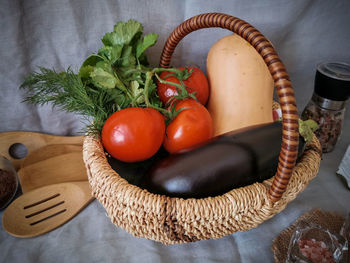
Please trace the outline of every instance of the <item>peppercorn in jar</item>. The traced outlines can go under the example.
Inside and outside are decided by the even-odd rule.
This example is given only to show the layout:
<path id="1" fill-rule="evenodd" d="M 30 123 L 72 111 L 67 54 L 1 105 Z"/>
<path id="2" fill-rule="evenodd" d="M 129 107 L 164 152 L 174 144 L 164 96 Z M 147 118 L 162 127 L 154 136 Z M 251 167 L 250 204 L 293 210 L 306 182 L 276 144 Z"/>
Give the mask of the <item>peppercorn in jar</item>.
<path id="1" fill-rule="evenodd" d="M 314 87 L 314 92 L 311 99 L 302 113 L 301 118 L 304 120 L 311 119 L 317 122 L 319 128 L 315 133 L 322 146 L 322 150 L 324 153 L 331 152 L 334 148 L 340 136 L 342 128 L 345 112 L 345 106 L 350 94 L 350 65 L 345 63 L 331 62 L 333 63 L 323 63 L 317 66 Z"/>

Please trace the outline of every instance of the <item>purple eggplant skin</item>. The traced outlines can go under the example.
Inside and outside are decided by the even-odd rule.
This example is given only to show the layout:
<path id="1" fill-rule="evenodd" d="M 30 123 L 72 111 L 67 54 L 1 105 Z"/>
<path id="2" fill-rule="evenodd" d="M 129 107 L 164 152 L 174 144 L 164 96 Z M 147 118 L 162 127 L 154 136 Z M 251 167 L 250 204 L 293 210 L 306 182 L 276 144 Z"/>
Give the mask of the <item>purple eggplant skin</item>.
<path id="1" fill-rule="evenodd" d="M 171 197 L 194 198 L 201 198 L 220 195 L 225 193 L 233 189 L 251 184 L 256 182 L 260 182 L 273 176 L 277 168 L 279 154 L 281 149 L 282 131 L 282 125 L 279 121 L 270 124 L 260 125 L 229 132 L 219 136 L 215 137 L 209 141 L 187 152 L 179 154 L 174 154 L 159 160 L 151 167 L 149 171 L 143 178 L 142 187 L 155 194 L 163 194 Z M 303 144 L 304 139 L 298 141 Z"/>

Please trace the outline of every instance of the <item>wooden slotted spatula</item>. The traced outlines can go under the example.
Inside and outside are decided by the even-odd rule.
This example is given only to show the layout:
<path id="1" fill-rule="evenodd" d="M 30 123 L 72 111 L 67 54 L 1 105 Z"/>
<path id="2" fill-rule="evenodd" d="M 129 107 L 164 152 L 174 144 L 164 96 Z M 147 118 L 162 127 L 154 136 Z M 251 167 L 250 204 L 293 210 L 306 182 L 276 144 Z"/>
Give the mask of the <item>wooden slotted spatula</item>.
<path id="1" fill-rule="evenodd" d="M 2 220 L 3 228 L 10 234 L 17 237 L 34 237 L 48 232 L 62 225 L 70 220 L 94 199 L 91 192 L 88 181 L 84 181 L 82 182 L 74 182 L 55 184 L 42 187 L 26 193 L 21 196 L 11 203 L 4 212 Z"/>

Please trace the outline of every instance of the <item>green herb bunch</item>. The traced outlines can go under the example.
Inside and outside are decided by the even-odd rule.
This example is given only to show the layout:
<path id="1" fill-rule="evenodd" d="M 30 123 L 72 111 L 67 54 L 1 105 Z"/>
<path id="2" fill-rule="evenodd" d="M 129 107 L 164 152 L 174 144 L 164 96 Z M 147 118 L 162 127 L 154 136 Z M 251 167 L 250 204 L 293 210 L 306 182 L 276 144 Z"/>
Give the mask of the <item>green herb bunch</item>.
<path id="1" fill-rule="evenodd" d="M 102 39 L 103 45 L 96 54 L 90 55 L 83 63 L 77 75 L 69 68 L 65 71 L 61 72 L 41 67 L 39 72 L 33 72 L 27 76 L 21 86 L 28 91 L 28 96 L 25 101 L 35 104 L 42 105 L 51 102 L 55 106 L 69 112 L 74 112 L 93 119 L 87 127 L 87 133 L 94 134 L 100 133 L 104 123 L 109 116 L 118 110 L 130 107 L 152 107 L 160 111 L 164 114 L 175 114 L 164 110 L 156 92 L 156 85 L 153 77 L 158 77 L 158 73 L 169 70 L 175 74 L 184 74 L 175 69 L 153 69 L 149 67 L 145 51 L 156 43 L 158 35 L 153 33 L 143 36 L 143 26 L 134 19 L 127 22 L 118 22 L 114 27 L 113 32 L 106 33 Z M 177 88 L 185 92 L 185 88 L 181 85 Z"/>

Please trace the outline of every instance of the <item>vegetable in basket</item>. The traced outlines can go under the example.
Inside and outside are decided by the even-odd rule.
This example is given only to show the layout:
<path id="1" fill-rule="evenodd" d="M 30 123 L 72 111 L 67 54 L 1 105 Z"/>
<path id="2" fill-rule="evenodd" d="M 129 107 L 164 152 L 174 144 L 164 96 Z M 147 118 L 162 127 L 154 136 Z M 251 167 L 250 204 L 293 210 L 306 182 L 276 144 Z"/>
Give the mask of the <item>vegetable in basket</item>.
<path id="1" fill-rule="evenodd" d="M 107 152 L 117 159 L 126 162 L 133 162 L 146 160 L 154 155 L 159 149 L 163 142 L 165 127 L 164 117 L 156 110 L 151 108 L 141 108 L 134 107 L 120 110 L 111 115 L 104 124 L 101 135 L 102 142 Z"/>
<path id="2" fill-rule="evenodd" d="M 188 198 L 199 198 L 223 194 L 235 188 L 241 187 L 265 180 L 273 176 L 276 171 L 281 148 L 282 134 L 282 126 L 281 122 L 274 122 L 270 124 L 261 124 L 233 131 L 217 136 L 206 142 L 184 153 L 171 155 L 160 160 L 151 167 L 148 173 L 143 180 L 143 187 L 153 193 L 164 194 L 168 196 Z M 305 137 L 299 136 L 299 141 L 298 156 L 300 157 L 304 150 L 305 143 L 311 140 L 308 136 Z M 302 125 L 307 135 L 316 127 L 310 122 Z"/>
<path id="3" fill-rule="evenodd" d="M 184 151 L 190 147 L 199 143 L 204 142 L 208 140 L 212 137 L 213 132 L 212 119 L 209 113 L 205 107 L 201 104 L 192 99 L 186 99 L 178 102 L 175 107 L 175 110 L 182 110 L 170 123 L 167 127 L 165 136 L 164 141 L 164 148 L 170 153 L 178 153 Z"/>
<path id="4" fill-rule="evenodd" d="M 160 82 L 160 80 L 157 85 L 157 93 L 160 99 L 164 105 L 171 102 L 172 97 L 177 97 L 181 94 L 176 86 L 174 86 L 174 83 L 178 84 L 182 84 L 186 87 L 185 93 L 193 94 L 196 98 L 202 105 L 206 105 L 209 97 L 209 84 L 207 79 L 204 73 L 197 67 L 190 66 L 192 67 L 180 67 L 179 70 L 183 73 L 175 75 L 174 73 L 165 71 L 160 74 L 160 79 L 164 81 Z"/>
<path id="5" fill-rule="evenodd" d="M 177 90 L 178 99 L 188 97 L 196 98 L 194 93 L 186 90 L 184 82 L 189 84 L 198 78 L 198 70 L 194 68 L 188 69 L 175 69 L 153 68 L 149 67 L 145 51 L 156 43 L 158 35 L 153 33 L 142 37 L 143 29 L 141 24 L 133 19 L 126 22 L 118 22 L 114 27 L 113 32 L 106 33 L 102 39 L 103 45 L 96 54 L 90 55 L 83 63 L 77 75 L 70 68 L 65 71 L 59 73 L 54 70 L 40 67 L 40 72 L 35 72 L 26 77 L 21 87 L 27 89 L 29 95 L 25 100 L 35 104 L 43 104 L 51 102 L 54 106 L 58 106 L 67 111 L 79 113 L 88 119 L 90 123 L 86 132 L 91 135 L 100 135 L 104 146 L 109 153 L 114 157 L 124 161 L 133 162 L 144 160 L 155 154 L 163 142 L 165 134 L 165 121 L 161 114 L 170 122 L 181 112 L 182 108 L 174 110 L 173 105 L 166 110 L 157 93 L 156 78 L 161 85 L 167 82 L 158 76 L 164 72 L 180 79 L 180 83 L 166 85 L 173 85 Z M 132 129 L 140 124 L 140 132 Z M 122 120 L 117 120 L 120 116 L 128 116 Z M 199 90 L 194 86 L 190 86 L 190 89 Z M 204 74 L 200 78 L 203 83 Z M 208 95 L 204 93 L 204 99 Z M 154 135 L 149 135 L 150 131 Z"/>
<path id="6" fill-rule="evenodd" d="M 272 122 L 271 108 L 273 97 L 273 92 L 274 86 L 272 77 L 264 61 L 257 51 L 246 40 L 235 34 L 224 37 L 219 40 L 213 45 L 209 51 L 207 59 L 207 72 L 210 85 L 210 97 L 208 103 L 208 109 L 213 119 L 214 131 L 214 135 L 219 135 L 223 133 L 253 125 Z"/>

